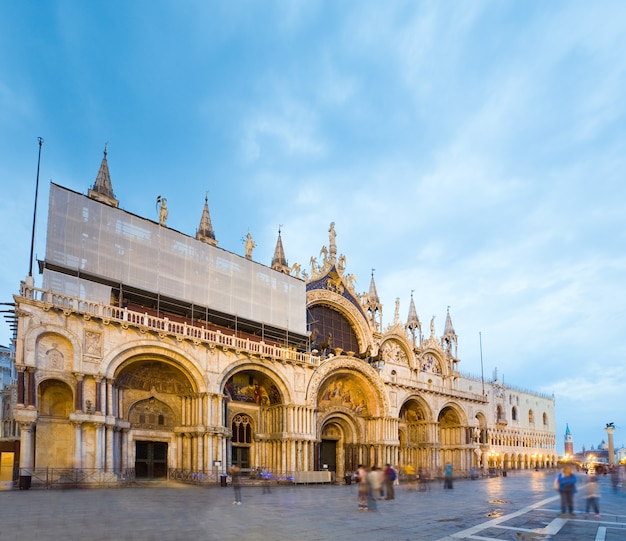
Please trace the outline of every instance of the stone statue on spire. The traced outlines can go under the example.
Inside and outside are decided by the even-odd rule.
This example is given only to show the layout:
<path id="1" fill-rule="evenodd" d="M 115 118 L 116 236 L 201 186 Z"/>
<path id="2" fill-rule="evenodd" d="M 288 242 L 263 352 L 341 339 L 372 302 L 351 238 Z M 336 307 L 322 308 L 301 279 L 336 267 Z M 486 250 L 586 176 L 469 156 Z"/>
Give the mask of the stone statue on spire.
<path id="1" fill-rule="evenodd" d="M 328 229 L 329 235 L 329 250 L 330 260 L 332 264 L 336 261 L 337 249 L 335 241 L 336 238 L 335 223 L 331 222 L 329 230 Z"/>

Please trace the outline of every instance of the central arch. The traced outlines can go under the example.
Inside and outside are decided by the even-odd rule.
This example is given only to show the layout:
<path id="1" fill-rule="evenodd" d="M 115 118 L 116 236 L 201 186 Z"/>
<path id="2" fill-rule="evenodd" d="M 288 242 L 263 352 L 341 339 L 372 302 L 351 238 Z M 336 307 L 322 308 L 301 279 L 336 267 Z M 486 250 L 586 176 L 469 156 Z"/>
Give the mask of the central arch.
<path id="1" fill-rule="evenodd" d="M 181 437 L 184 427 L 200 425 L 203 416 L 201 399 L 198 393 L 198 384 L 181 364 L 174 359 L 170 359 L 164 351 L 150 353 L 143 351 L 127 358 L 117 366 L 113 380 L 119 410 L 118 415 L 128 427 L 126 438 L 128 466 L 134 467 L 137 478 L 150 479 L 167 478 L 171 469 L 191 469 L 197 465 L 192 463 L 191 450 L 195 446 L 191 442 L 195 436 L 190 432 Z M 196 462 L 201 461 L 200 457 L 196 457 Z"/>

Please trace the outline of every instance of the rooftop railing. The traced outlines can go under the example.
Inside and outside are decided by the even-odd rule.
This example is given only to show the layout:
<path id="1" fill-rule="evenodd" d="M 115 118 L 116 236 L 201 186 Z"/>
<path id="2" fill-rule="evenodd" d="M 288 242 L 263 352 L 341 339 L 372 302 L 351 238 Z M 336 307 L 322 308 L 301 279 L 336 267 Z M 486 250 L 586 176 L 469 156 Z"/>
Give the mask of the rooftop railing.
<path id="1" fill-rule="evenodd" d="M 131 326 L 147 331 L 174 336 L 178 339 L 188 339 L 196 344 L 203 343 L 213 347 L 217 346 L 226 349 L 245 352 L 251 354 L 291 362 L 319 365 L 321 357 L 306 352 L 302 352 L 287 348 L 229 334 L 184 322 L 172 321 L 165 317 L 160 317 L 123 308 L 60 294 L 52 291 L 34 287 L 22 282 L 20 293 L 21 297 L 40 303 L 45 308 L 55 308 L 61 310 L 68 315 L 72 313 L 100 319 L 106 324 L 115 323 L 125 327 Z"/>

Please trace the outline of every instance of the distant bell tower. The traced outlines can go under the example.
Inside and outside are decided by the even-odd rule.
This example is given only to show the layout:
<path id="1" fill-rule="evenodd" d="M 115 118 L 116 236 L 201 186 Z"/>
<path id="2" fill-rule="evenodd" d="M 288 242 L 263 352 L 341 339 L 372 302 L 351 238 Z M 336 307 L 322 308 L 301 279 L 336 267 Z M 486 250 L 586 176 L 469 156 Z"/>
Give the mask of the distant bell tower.
<path id="1" fill-rule="evenodd" d="M 566 428 L 564 440 L 564 454 L 572 456 L 574 455 L 573 444 L 573 439 L 568 424 L 566 424 Z"/>

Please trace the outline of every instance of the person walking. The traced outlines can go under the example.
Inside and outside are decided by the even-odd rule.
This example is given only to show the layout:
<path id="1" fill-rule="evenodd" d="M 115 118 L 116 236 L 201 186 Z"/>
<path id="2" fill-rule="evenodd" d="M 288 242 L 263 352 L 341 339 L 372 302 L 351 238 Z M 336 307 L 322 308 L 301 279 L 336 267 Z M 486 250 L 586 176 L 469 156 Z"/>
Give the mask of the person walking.
<path id="1" fill-rule="evenodd" d="M 262 494 L 271 493 L 271 476 L 272 476 L 271 472 L 266 470 L 261 472 L 262 482 Z"/>
<path id="2" fill-rule="evenodd" d="M 382 489 L 382 481 L 379 468 L 375 466 L 367 472 L 367 484 L 368 488 L 367 497 L 367 511 L 377 511 L 377 499 L 379 496 Z"/>
<path id="3" fill-rule="evenodd" d="M 449 463 L 448 462 L 445 466 L 444 477 L 444 489 L 453 489 L 453 465 Z"/>
<path id="4" fill-rule="evenodd" d="M 395 469 L 389 464 L 386 464 L 386 467 L 384 471 L 384 479 L 386 500 L 391 500 L 395 499 L 394 483 L 395 483 L 397 476 Z"/>
<path id="5" fill-rule="evenodd" d="M 238 465 L 233 465 L 230 471 L 235 497 L 233 504 L 241 505 L 242 501 L 241 500 L 241 470 Z"/>
<path id="6" fill-rule="evenodd" d="M 588 478 L 584 491 L 586 497 L 585 512 L 587 515 L 592 508 L 596 518 L 600 518 L 599 509 L 599 497 L 600 495 L 598 479 L 594 474 Z"/>
<path id="7" fill-rule="evenodd" d="M 570 466 L 565 466 L 557 478 L 558 489 L 561 499 L 561 514 L 564 515 L 567 513 L 574 516 L 574 495 L 576 491 L 576 485 L 577 479 Z"/>
<path id="8" fill-rule="evenodd" d="M 368 491 L 367 470 L 364 465 L 359 465 L 357 471 L 358 493 L 358 506 L 359 510 L 368 510 Z"/>

